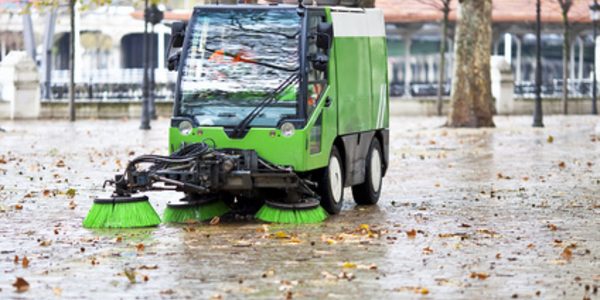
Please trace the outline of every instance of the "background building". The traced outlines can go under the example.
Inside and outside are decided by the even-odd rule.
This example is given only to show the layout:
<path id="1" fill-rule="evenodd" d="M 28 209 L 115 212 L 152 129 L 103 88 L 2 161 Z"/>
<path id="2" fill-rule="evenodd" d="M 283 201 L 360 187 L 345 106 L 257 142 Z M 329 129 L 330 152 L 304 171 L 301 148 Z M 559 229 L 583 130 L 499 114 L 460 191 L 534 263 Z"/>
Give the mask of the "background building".
<path id="1" fill-rule="evenodd" d="M 113 1 L 113 5 L 79 11 L 76 16 L 78 32 L 76 36 L 76 67 L 77 97 L 98 100 L 139 98 L 141 94 L 142 70 L 142 54 L 140 48 L 143 32 L 140 7 L 131 6 L 131 1 Z M 416 97 L 436 96 L 439 76 L 440 22 L 442 14 L 438 7 L 442 0 L 376 0 L 376 6 L 384 10 L 387 24 L 390 82 L 390 90 L 393 96 Z M 40 67 L 40 76 L 42 83 L 46 81 L 42 71 L 46 54 L 51 68 L 50 79 L 51 92 L 47 98 L 60 99 L 67 96 L 69 44 L 69 20 L 67 7 L 58 7 L 55 11 L 55 20 L 51 18 L 53 9 L 34 10 L 28 15 L 21 14 L 23 7 L 20 0 L 1 0 L 0 5 L 0 62 L 10 50 L 29 50 Z M 535 0 L 496 0 L 494 4 L 493 18 L 494 22 L 494 55 L 501 55 L 512 65 L 515 81 L 515 93 L 522 97 L 531 97 L 533 92 L 535 37 Z M 588 1 L 576 1 L 569 15 L 572 25 L 572 38 L 569 76 L 572 96 L 587 96 L 590 92 L 590 75 L 594 53 L 588 5 Z M 543 67 L 544 95 L 560 94 L 562 83 L 562 24 L 560 8 L 555 0 L 542 0 L 543 38 Z M 170 87 L 175 75 L 166 71 L 166 53 L 170 29 L 164 23 L 153 27 L 151 58 L 156 76 L 158 99 L 169 99 L 171 91 Z M 188 17 L 191 7 L 207 1 L 175 0 L 162 9 L 167 10 L 165 23 Z M 446 69 L 448 81 L 444 92 L 449 95 L 452 70 L 452 43 L 457 1 L 452 0 Z M 35 47 L 27 46 L 27 20 L 31 20 Z M 48 50 L 44 46 L 44 37 L 52 32 L 51 44 Z"/>

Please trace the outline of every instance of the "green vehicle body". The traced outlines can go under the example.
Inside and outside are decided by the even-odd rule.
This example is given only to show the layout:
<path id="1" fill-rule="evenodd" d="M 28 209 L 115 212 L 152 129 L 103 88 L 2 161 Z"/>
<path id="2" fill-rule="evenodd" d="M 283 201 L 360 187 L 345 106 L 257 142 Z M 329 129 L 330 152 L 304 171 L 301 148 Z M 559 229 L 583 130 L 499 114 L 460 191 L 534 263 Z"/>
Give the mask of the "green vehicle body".
<path id="1" fill-rule="evenodd" d="M 344 186 L 350 186 L 362 183 L 365 179 L 365 161 L 371 140 L 376 138 L 382 147 L 383 175 L 388 166 L 389 114 L 389 101 L 387 83 L 387 52 L 382 11 L 375 9 L 357 9 L 322 7 L 304 8 L 304 15 L 301 19 L 317 14 L 322 17 L 323 21 L 333 25 L 333 40 L 328 53 L 329 59 L 327 66 L 327 83 L 317 100 L 312 110 L 294 118 L 301 119 L 292 136 L 285 136 L 278 126 L 266 127 L 250 126 L 243 137 L 232 137 L 226 133 L 226 126 L 203 126 L 195 123 L 191 132 L 183 133 L 179 127 L 182 117 L 176 102 L 171 127 L 169 131 L 169 148 L 172 153 L 185 144 L 204 142 L 211 144 L 217 149 L 235 149 L 254 150 L 263 159 L 273 164 L 284 167 L 291 167 L 295 172 L 304 173 L 327 168 L 333 147 L 336 147 L 342 156 L 344 173 Z M 252 6 L 228 6 L 232 10 L 242 10 L 256 8 Z M 213 6 L 196 7 L 195 12 L 216 8 Z M 188 26 L 186 34 L 186 44 L 192 33 L 192 26 Z M 298 7 L 290 7 L 284 8 L 296 11 Z M 278 7 L 262 9 L 283 9 Z M 300 51 L 300 55 L 305 55 L 305 51 Z"/>

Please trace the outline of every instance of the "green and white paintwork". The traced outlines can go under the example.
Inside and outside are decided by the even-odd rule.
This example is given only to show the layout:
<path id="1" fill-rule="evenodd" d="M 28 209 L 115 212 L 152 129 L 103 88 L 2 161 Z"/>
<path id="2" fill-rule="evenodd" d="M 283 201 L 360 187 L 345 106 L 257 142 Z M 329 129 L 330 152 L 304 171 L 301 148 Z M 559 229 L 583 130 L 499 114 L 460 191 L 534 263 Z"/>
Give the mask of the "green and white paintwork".
<path id="1" fill-rule="evenodd" d="M 252 149 L 256 151 L 260 157 L 274 164 L 292 167 L 297 173 L 327 167 L 332 147 L 337 138 L 343 135 L 389 128 L 389 101 L 387 83 L 387 55 L 383 12 L 378 9 L 325 8 L 327 21 L 333 23 L 334 39 L 329 62 L 328 85 L 310 116 L 304 128 L 297 129 L 292 137 L 284 137 L 278 128 L 251 128 L 245 137 L 238 139 L 228 137 L 222 127 L 208 127 L 194 128 L 191 134 L 183 135 L 177 127 L 170 128 L 170 151 L 174 150 L 184 143 L 208 142 L 218 148 Z M 310 133 L 320 135 L 321 141 L 320 152 L 310 153 Z M 327 108 L 324 100 L 329 96 L 333 102 Z M 316 127 L 319 116 L 323 118 L 321 128 Z"/>

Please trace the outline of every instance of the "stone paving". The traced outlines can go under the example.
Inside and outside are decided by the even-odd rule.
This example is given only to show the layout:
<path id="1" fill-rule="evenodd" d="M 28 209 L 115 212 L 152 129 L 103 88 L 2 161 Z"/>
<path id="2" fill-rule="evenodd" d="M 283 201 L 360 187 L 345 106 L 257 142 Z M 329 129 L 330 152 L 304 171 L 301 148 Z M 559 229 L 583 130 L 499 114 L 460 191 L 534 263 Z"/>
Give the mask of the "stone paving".
<path id="1" fill-rule="evenodd" d="M 350 192 L 346 189 L 344 211 L 320 225 L 300 226 L 267 225 L 254 221 L 223 221 L 216 225 L 205 224 L 180 226 L 166 225 L 151 229 L 90 231 L 80 226 L 95 196 L 107 194 L 101 183 L 125 166 L 128 159 L 143 153 L 167 153 L 167 119 L 158 120 L 150 132 L 141 132 L 135 120 L 101 121 L 33 121 L 5 122 L 0 125 L 7 132 L 0 132 L 0 299 L 100 298 L 281 299 L 479 299 L 483 298 L 558 299 L 600 299 L 597 289 L 600 282 L 600 118 L 587 116 L 552 116 L 545 119 L 546 128 L 533 130 L 530 117 L 496 117 L 496 129 L 446 129 L 441 118 L 392 118 L 391 163 L 379 205 L 371 207 L 354 206 Z M 150 198 L 160 213 L 168 200 L 178 199 L 178 194 L 151 193 Z M 19 282 L 13 286 L 18 276 L 29 284 Z"/>

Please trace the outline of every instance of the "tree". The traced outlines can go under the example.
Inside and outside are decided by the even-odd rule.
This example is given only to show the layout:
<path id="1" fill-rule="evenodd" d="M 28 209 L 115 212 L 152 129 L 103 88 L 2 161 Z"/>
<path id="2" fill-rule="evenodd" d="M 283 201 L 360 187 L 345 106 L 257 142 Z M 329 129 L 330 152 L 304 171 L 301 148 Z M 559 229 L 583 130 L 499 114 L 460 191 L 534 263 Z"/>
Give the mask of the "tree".
<path id="1" fill-rule="evenodd" d="M 491 90 L 490 60 L 492 33 L 492 0 L 459 0 L 460 6 L 455 35 L 454 69 L 451 98 L 451 105 L 447 125 L 451 127 L 494 127 L 493 118 L 493 100 Z"/>
<path id="2" fill-rule="evenodd" d="M 439 54 L 440 54 L 439 74 L 438 91 L 436 104 L 438 116 L 442 116 L 443 106 L 444 84 L 446 80 L 445 74 L 446 60 L 445 56 L 447 49 L 447 41 L 449 22 L 449 16 L 451 9 L 450 5 L 452 0 L 420 0 L 424 3 L 427 4 L 440 11 L 441 11 L 443 16 L 441 22 L 441 37 Z"/>
<path id="3" fill-rule="evenodd" d="M 568 111 L 568 82 L 570 50 L 570 24 L 568 15 L 571 8 L 573 4 L 573 0 L 556 0 L 560 6 L 563 25 L 563 73 L 562 100 L 563 114 L 567 115 Z"/>

